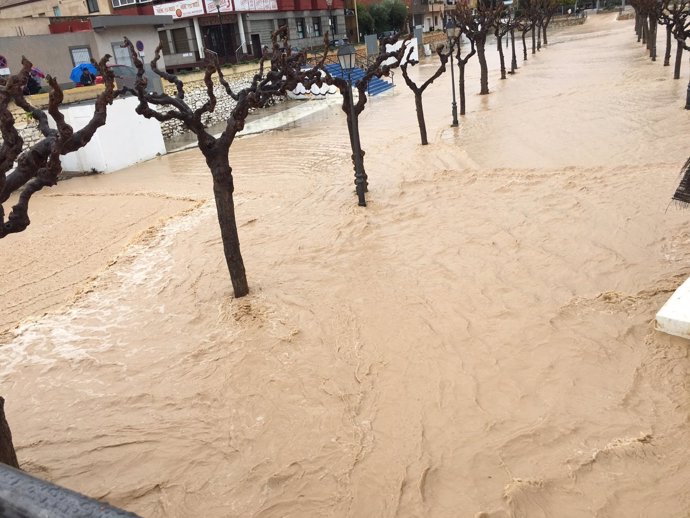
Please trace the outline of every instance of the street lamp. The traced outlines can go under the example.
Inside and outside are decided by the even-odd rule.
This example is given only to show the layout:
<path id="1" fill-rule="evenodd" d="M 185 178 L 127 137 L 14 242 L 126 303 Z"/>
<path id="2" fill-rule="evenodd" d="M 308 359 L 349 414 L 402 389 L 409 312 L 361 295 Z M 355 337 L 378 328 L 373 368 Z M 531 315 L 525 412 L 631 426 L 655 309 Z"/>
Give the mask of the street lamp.
<path id="1" fill-rule="evenodd" d="M 452 87 L 452 117 L 453 117 L 451 126 L 456 128 L 459 124 L 457 116 L 457 110 L 453 63 L 453 54 L 454 46 L 453 41 L 458 38 L 460 34 L 460 30 L 457 26 L 454 19 L 451 16 L 446 23 L 446 32 L 448 39 L 450 51 L 450 64 Z M 458 45 L 460 44 L 458 40 Z"/>
<path id="2" fill-rule="evenodd" d="M 220 34 L 223 46 L 223 50 L 224 62 L 227 61 L 227 53 L 226 44 L 225 40 L 220 9 L 220 0 L 210 0 L 209 5 L 211 9 L 216 8 L 218 16 L 218 21 L 220 28 Z"/>
<path id="3" fill-rule="evenodd" d="M 334 41 L 335 36 L 334 34 L 332 20 L 332 12 L 333 0 L 326 0 L 326 2 L 328 9 L 328 20 L 329 30 L 331 38 L 331 41 Z"/>
<path id="4" fill-rule="evenodd" d="M 366 175 L 364 171 L 360 142 L 359 138 L 358 123 L 355 111 L 353 86 L 351 79 L 351 71 L 356 65 L 356 49 L 350 44 L 339 47 L 337 54 L 339 63 L 342 70 L 347 70 L 347 79 L 349 96 L 350 114 L 350 133 L 355 173 L 355 183 L 359 206 L 366 206 L 365 194 L 366 190 Z"/>

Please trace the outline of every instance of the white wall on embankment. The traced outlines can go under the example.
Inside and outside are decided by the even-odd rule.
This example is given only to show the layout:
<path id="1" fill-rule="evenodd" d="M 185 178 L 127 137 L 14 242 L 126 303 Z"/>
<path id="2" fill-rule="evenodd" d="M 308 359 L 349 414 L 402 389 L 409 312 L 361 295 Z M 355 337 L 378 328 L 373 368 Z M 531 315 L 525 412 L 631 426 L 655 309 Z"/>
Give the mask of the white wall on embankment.
<path id="1" fill-rule="evenodd" d="M 120 99 L 116 99 L 108 108 L 106 124 L 98 129 L 89 143 L 79 150 L 62 157 L 61 161 L 64 171 L 71 172 L 95 171 L 100 172 L 112 172 L 166 153 L 165 146 L 160 126 L 157 121 L 145 118 L 134 111 L 138 103 L 136 97 L 132 96 Z M 93 116 L 94 102 L 83 103 L 67 105 L 62 108 L 66 121 L 76 131 L 84 127 Z"/>

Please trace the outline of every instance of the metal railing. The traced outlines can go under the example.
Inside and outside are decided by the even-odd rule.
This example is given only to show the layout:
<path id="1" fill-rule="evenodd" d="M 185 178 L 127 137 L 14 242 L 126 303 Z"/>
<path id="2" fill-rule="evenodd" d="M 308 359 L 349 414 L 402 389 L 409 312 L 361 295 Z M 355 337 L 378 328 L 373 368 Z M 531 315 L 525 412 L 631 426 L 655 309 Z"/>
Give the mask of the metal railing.
<path id="1" fill-rule="evenodd" d="M 0 516 L 6 518 L 139 518 L 135 514 L 113 507 L 105 503 L 97 501 L 70 490 L 39 479 L 4 464 L 0 464 Z"/>

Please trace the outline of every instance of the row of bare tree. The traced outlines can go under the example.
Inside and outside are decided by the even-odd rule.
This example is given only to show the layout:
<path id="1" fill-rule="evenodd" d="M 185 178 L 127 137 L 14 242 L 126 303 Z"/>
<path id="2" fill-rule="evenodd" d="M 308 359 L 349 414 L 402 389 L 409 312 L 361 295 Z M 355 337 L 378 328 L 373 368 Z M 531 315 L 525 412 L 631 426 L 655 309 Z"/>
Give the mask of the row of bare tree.
<path id="1" fill-rule="evenodd" d="M 406 51 L 405 45 L 394 47 L 401 35 L 396 35 L 382 40 L 379 54 L 356 85 L 358 96 L 356 103 L 346 80 L 327 73 L 324 64 L 329 48 L 326 34 L 323 58 L 308 69 L 304 54 L 292 52 L 287 37 L 287 27 L 282 27 L 273 36 L 273 45 L 262 56 L 257 73 L 249 87 L 234 92 L 225 79 L 214 54 L 210 52 L 205 77 L 209 101 L 194 110 L 186 103 L 183 84 L 177 77 L 159 69 L 160 49 L 156 50 L 151 66 L 154 72 L 167 81 L 176 85 L 176 95 L 148 92 L 143 63 L 128 39 L 122 44 L 129 49 L 138 74 L 134 89 L 115 90 L 111 71 L 107 67 L 108 55 L 95 64 L 104 78 L 105 89 L 97 98 L 92 119 L 83 129 L 76 131 L 66 123 L 60 111 L 63 94 L 56 79 L 49 77 L 50 92 L 48 112 L 56 123 L 56 128 L 49 126 L 46 113 L 27 102 L 22 90 L 30 74 L 31 62 L 24 58 L 21 71 L 0 83 L 0 130 L 3 141 L 0 151 L 0 238 L 26 229 L 30 222 L 29 203 L 32 195 L 44 187 L 56 184 L 61 170 L 59 157 L 83 147 L 106 121 L 106 108 L 120 95 L 131 91 L 138 99 L 137 114 L 163 122 L 175 118 L 196 135 L 199 147 L 211 172 L 218 216 L 226 259 L 236 297 L 245 296 L 249 290 L 241 254 L 234 210 L 232 169 L 229 163 L 229 149 L 244 124 L 250 110 L 266 106 L 274 96 L 283 96 L 301 82 L 307 89 L 312 85 L 335 85 L 343 97 L 342 109 L 346 116 L 353 151 L 352 160 L 356 170 L 362 171 L 354 180 L 362 206 L 368 184 L 364 166 L 364 152 L 356 145 L 357 121 L 367 102 L 367 90 L 370 79 L 390 74 L 390 69 L 399 66 Z M 454 53 L 459 65 L 460 113 L 465 114 L 465 67 L 472 56 L 477 55 L 481 70 L 481 94 L 488 94 L 488 71 L 485 54 L 487 38 L 494 33 L 501 56 L 501 78 L 506 77 L 502 38 L 510 33 L 513 49 L 510 72 L 516 71 L 515 30 L 522 32 L 523 56 L 527 60 L 526 34 L 532 32 L 532 54 L 540 49 L 542 37 L 547 42 L 547 27 L 556 9 L 556 0 L 525 0 L 519 13 L 507 9 L 501 1 L 493 4 L 482 3 L 475 11 L 460 3 L 449 16 L 458 29 L 456 36 L 450 39 L 447 53 L 442 47 L 437 50 L 441 64 L 436 74 L 419 88 L 409 78 L 406 65 L 402 68 L 406 82 L 415 93 L 422 143 L 427 143 L 421 98 L 423 91 L 444 72 L 449 56 Z M 216 73 L 224 92 L 236 102 L 224 130 L 217 138 L 210 134 L 202 121 L 203 114 L 214 110 L 217 101 L 212 77 Z M 10 109 L 13 103 L 36 119 L 44 139 L 25 150 Z M 13 193 L 21 189 L 21 195 L 6 219 L 3 205 Z M 463 55 L 460 42 L 463 37 L 470 41 L 471 50 Z"/>
<path id="2" fill-rule="evenodd" d="M 400 34 L 381 39 L 378 57 L 366 68 L 364 76 L 355 86 L 358 96 L 356 102 L 347 80 L 328 73 L 324 66 L 329 47 L 326 33 L 323 56 L 311 67 L 307 67 L 304 53 L 292 53 L 286 26 L 273 33 L 272 47 L 264 52 L 252 82 L 242 90 L 234 91 L 225 79 L 215 54 L 210 51 L 204 79 L 209 99 L 203 106 L 192 109 L 185 100 L 184 84 L 175 76 L 159 69 L 160 51 L 158 47 L 150 64 L 156 74 L 177 87 L 174 95 L 149 92 L 143 64 L 130 41 L 126 37 L 122 46 L 128 48 L 138 72 L 134 88 L 115 89 L 113 73 L 107 66 L 109 55 L 95 63 L 104 79 L 104 89 L 97 97 L 92 118 L 84 128 L 76 131 L 68 124 L 60 110 L 64 95 L 57 80 L 49 76 L 47 81 L 51 88 L 47 112 L 30 104 L 23 94 L 33 64 L 24 57 L 20 72 L 0 82 L 0 132 L 2 139 L 0 150 L 0 238 L 24 231 L 30 224 L 29 203 L 32 196 L 44 187 L 57 184 L 62 171 L 60 157 L 84 147 L 107 118 L 107 106 L 124 93 L 133 93 L 138 100 L 136 113 L 162 122 L 177 118 L 195 137 L 211 173 L 217 213 L 227 265 L 236 297 L 242 297 L 250 291 L 241 254 L 234 207 L 234 183 L 229 158 L 230 147 L 243 128 L 249 111 L 269 105 L 272 99 L 295 89 L 300 82 L 308 90 L 313 86 L 334 85 L 342 96 L 342 109 L 345 114 L 353 152 L 352 160 L 356 173 L 355 184 L 361 201 L 367 188 L 367 177 L 364 171 L 364 153 L 358 145 L 357 120 L 366 106 L 368 85 L 373 78 L 390 75 L 390 70 L 401 65 L 406 83 L 414 92 L 423 145 L 427 143 L 421 97 L 426 88 L 445 71 L 450 55 L 454 53 L 460 67 L 459 77 L 461 114 L 465 114 L 464 71 L 469 59 L 476 54 L 481 66 L 481 94 L 488 94 L 488 70 L 485 53 L 487 38 L 494 34 L 501 57 L 501 79 L 507 78 L 501 39 L 510 33 L 512 45 L 511 74 L 518 68 L 515 50 L 515 31 L 522 32 L 523 58 L 527 59 L 526 35 L 531 32 L 533 55 L 547 40 L 547 28 L 555 9 L 555 0 L 525 0 L 521 14 L 506 9 L 501 1 L 496 5 L 483 4 L 474 12 L 465 5 L 458 5 L 450 16 L 458 31 L 450 40 L 447 53 L 442 45 L 437 50 L 441 66 L 422 86 L 417 86 L 408 76 L 408 66 L 416 63 L 404 56 L 410 49 L 405 43 L 413 37 L 408 34 L 399 46 Z M 213 74 L 218 76 L 221 91 L 233 99 L 234 105 L 223 132 L 217 136 L 211 135 L 202 121 L 203 115 L 214 110 L 217 102 Z M 12 104 L 34 117 L 43 138 L 27 148 L 15 126 Z M 0 462 L 17 466 L 17 461 L 0 399 Z M 7 217 L 3 205 L 15 192 L 21 192 Z M 463 55 L 460 42 L 463 36 L 470 42 L 471 50 Z M 49 124 L 48 114 L 52 117 L 54 124 Z"/>
<path id="3" fill-rule="evenodd" d="M 493 35 L 496 41 L 496 48 L 499 54 L 501 79 L 506 79 L 508 74 L 514 74 L 518 68 L 516 50 L 516 32 L 521 34 L 523 61 L 528 59 L 527 35 L 531 34 L 531 53 L 534 54 L 542 49 L 542 39 L 544 45 L 548 45 L 547 28 L 560 5 L 557 0 L 521 0 L 519 11 L 508 7 L 502 2 L 480 2 L 475 9 L 464 3 L 458 3 L 453 11 L 446 12 L 447 24 L 455 28 L 455 34 L 449 37 L 448 46 L 441 45 L 435 50 L 441 63 L 435 73 L 420 86 L 409 78 L 408 67 L 417 63 L 409 59 L 401 65 L 403 76 L 408 87 L 413 90 L 422 146 L 428 144 L 422 99 L 424 91 L 439 77 L 445 72 L 450 58 L 455 57 L 459 71 L 458 78 L 460 115 L 466 115 L 466 102 L 465 75 L 466 67 L 471 58 L 476 55 L 480 66 L 480 95 L 489 95 L 488 68 L 486 56 L 487 40 Z M 507 70 L 503 44 L 506 37 L 510 40 L 511 55 L 510 60 L 510 70 Z M 464 50 L 463 39 L 469 42 L 470 50 Z"/>
<path id="4" fill-rule="evenodd" d="M 635 30 L 638 41 L 645 44 L 652 62 L 657 60 L 657 29 L 659 25 L 664 26 L 666 31 L 664 61 L 663 66 L 670 66 L 673 43 L 675 41 L 676 47 L 673 78 L 680 79 L 680 74 L 683 52 L 690 49 L 688 42 L 690 38 L 690 0 L 631 0 L 630 4 L 635 10 Z M 689 86 L 685 109 L 690 110 L 690 84 Z"/>

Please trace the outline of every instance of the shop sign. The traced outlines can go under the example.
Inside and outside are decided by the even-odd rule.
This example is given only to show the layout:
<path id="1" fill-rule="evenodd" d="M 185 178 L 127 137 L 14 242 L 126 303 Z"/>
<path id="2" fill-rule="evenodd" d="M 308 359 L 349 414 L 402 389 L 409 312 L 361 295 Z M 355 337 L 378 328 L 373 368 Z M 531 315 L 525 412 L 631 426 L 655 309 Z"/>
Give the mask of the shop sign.
<path id="1" fill-rule="evenodd" d="M 203 15 L 204 11 L 202 3 L 202 0 L 185 0 L 181 1 L 155 5 L 153 7 L 155 15 L 169 15 L 173 16 L 173 19 L 179 19 Z"/>
<path id="2" fill-rule="evenodd" d="M 218 10 L 216 4 L 218 4 L 220 8 L 220 12 L 232 12 L 233 10 L 232 0 L 205 0 L 205 5 L 206 13 L 211 14 L 217 14 Z"/>
<path id="3" fill-rule="evenodd" d="M 277 0 L 234 0 L 235 6 L 236 11 L 240 12 L 245 11 L 274 11 L 278 9 Z"/>

